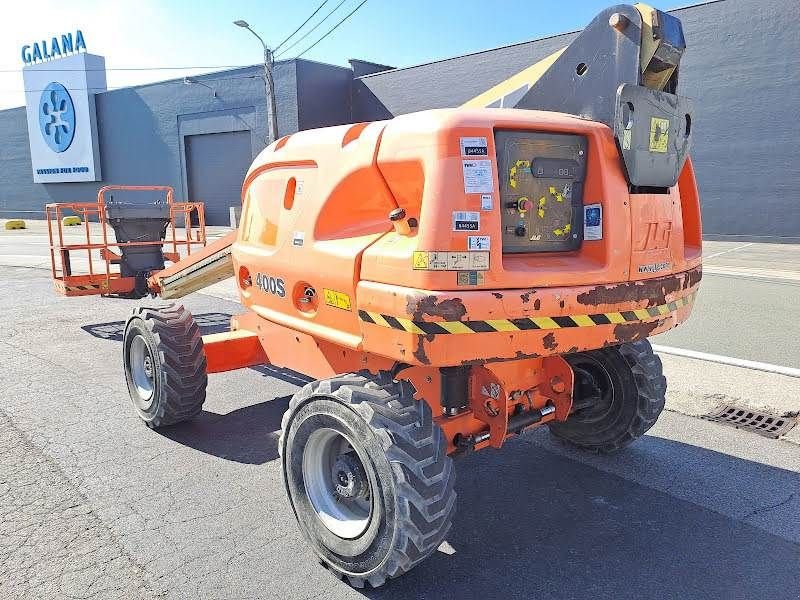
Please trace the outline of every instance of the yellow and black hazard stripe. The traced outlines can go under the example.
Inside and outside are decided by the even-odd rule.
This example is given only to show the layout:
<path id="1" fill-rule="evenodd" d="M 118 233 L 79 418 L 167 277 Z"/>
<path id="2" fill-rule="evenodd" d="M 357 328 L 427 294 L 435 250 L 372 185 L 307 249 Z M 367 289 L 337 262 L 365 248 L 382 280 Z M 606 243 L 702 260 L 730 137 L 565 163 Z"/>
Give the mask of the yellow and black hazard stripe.
<path id="1" fill-rule="evenodd" d="M 86 285 L 64 286 L 65 291 L 82 291 L 99 290 L 103 287 L 99 284 L 90 284 Z"/>
<path id="2" fill-rule="evenodd" d="M 427 335 L 480 333 L 554 329 L 619 324 L 643 321 L 668 314 L 693 302 L 695 293 L 691 293 L 683 298 L 658 306 L 628 311 L 549 317 L 530 317 L 509 319 L 451 321 L 432 321 L 413 320 L 363 310 L 359 310 L 359 317 L 364 322 L 417 334 Z"/>

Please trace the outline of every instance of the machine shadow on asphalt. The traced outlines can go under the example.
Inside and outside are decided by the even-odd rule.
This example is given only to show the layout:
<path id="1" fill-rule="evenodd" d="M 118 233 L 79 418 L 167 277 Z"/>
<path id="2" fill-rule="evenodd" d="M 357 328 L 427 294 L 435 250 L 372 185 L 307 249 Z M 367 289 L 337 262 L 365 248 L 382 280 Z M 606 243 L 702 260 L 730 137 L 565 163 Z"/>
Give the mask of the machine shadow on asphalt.
<path id="1" fill-rule="evenodd" d="M 797 477 L 795 473 L 648 434 L 629 450 L 629 456 L 597 457 L 592 467 L 552 452 L 545 433 L 544 446 L 521 439 L 512 441 L 503 452 L 476 453 L 460 460 L 456 487 L 461 508 L 446 539 L 447 544 L 399 582 L 391 582 L 384 588 L 362 591 L 369 599 L 448 598 L 698 598 L 713 599 L 786 597 L 785 582 L 795 577 L 796 566 L 769 557 L 793 556 L 795 545 L 781 538 L 736 519 L 594 468 L 628 460 L 673 477 L 673 489 L 686 489 L 711 473 L 725 474 L 731 483 L 727 489 L 709 489 L 708 494 L 733 499 L 742 481 L 775 482 L 775 504 L 785 499 Z"/>

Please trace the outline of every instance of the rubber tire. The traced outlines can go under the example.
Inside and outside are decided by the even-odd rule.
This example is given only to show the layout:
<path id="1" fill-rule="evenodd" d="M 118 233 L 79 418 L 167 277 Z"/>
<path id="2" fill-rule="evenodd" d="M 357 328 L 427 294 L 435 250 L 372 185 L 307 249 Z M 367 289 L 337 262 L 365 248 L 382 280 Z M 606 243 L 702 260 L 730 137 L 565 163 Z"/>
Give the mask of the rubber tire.
<path id="1" fill-rule="evenodd" d="M 362 588 L 367 582 L 374 588 L 408 571 L 427 557 L 438 547 L 450 529 L 455 510 L 456 494 L 454 489 L 455 473 L 443 432 L 434 422 L 430 408 L 425 402 L 414 399 L 415 390 L 408 381 L 394 381 L 390 373 L 359 372 L 310 383 L 294 395 L 283 418 L 279 446 L 287 494 L 301 531 L 325 566 L 340 578 L 346 579 L 353 587 Z M 364 533 L 352 540 L 336 537 L 320 520 L 309 500 L 303 483 L 302 462 L 304 444 L 311 432 L 318 427 L 337 427 L 337 423 L 343 427 L 369 460 L 364 469 L 372 472 L 372 495 L 381 499 L 372 505 L 379 513 Z"/>
<path id="2" fill-rule="evenodd" d="M 602 419 L 591 422 L 582 421 L 580 412 L 575 413 L 563 422 L 554 422 L 548 425 L 552 434 L 571 445 L 594 452 L 607 454 L 615 452 L 627 446 L 640 437 L 654 425 L 665 405 L 666 381 L 659 357 L 654 353 L 647 339 L 563 357 L 574 366 L 588 358 L 602 365 L 610 377 L 613 388 L 612 409 Z"/>
<path id="3" fill-rule="evenodd" d="M 126 379 L 130 396 L 135 409 L 147 426 L 154 429 L 186 421 L 200 413 L 206 397 L 207 377 L 207 363 L 199 327 L 194 321 L 190 312 L 181 305 L 170 304 L 165 306 L 145 306 L 134 308 L 126 323 L 123 340 L 123 356 Z M 153 402 L 147 410 L 140 409 L 136 404 L 137 390 L 132 378 L 130 364 L 130 351 L 133 340 L 138 336 L 142 336 L 153 363 Z"/>

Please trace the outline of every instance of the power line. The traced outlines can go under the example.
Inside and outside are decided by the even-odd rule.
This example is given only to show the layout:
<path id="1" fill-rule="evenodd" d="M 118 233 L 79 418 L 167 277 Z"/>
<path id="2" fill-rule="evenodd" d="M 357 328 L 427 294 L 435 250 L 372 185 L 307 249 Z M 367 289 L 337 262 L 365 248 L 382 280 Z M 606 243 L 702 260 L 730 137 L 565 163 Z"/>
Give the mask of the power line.
<path id="1" fill-rule="evenodd" d="M 337 29 L 338 27 L 348 19 L 364 5 L 368 0 L 361 0 L 363 1 L 359 4 L 347 15 L 325 34 L 310 46 L 302 52 L 295 56 L 295 59 L 300 57 L 304 54 L 309 51 Z"/>
<path id="2" fill-rule="evenodd" d="M 285 54 L 299 43 L 319 27 L 323 23 L 344 4 L 348 0 L 341 0 L 332 10 L 308 31 L 281 52 L 278 56 Z"/>
<path id="3" fill-rule="evenodd" d="M 226 69 L 247 68 L 255 65 L 221 65 L 207 66 L 199 65 L 197 66 L 179 66 L 157 67 L 124 67 L 96 69 L 97 68 L 79 69 L 64 68 L 58 69 L 36 69 L 36 72 L 81 72 L 85 71 L 89 72 L 94 71 L 98 72 L 111 71 L 153 71 L 176 70 L 201 69 Z M 18 73 L 23 71 L 23 69 L 0 69 L 0 73 Z M 45 63 L 36 63 L 39 64 L 47 64 Z"/>
<path id="4" fill-rule="evenodd" d="M 94 91 L 99 90 L 100 92 L 134 88 L 155 85 L 164 85 L 170 83 L 181 85 L 187 85 L 183 80 L 176 80 L 134 84 L 126 86 L 94 87 L 83 88 L 67 87 L 67 91 Z M 212 78 L 205 79 L 202 83 L 213 83 L 225 81 L 230 81 L 254 79 L 263 79 L 262 75 L 253 75 L 251 76 L 244 76 Z M 16 89 L 12 90 L 6 89 L 0 89 L 0 93 L 26 93 L 30 92 L 37 93 L 45 92 L 45 89 Z M 196 82 L 189 82 L 188 86 L 192 84 Z"/>
<path id="5" fill-rule="evenodd" d="M 324 0 L 311 15 L 295 30 L 273 49 L 273 53 L 279 49 L 304 26 L 318 13 L 329 0 Z"/>

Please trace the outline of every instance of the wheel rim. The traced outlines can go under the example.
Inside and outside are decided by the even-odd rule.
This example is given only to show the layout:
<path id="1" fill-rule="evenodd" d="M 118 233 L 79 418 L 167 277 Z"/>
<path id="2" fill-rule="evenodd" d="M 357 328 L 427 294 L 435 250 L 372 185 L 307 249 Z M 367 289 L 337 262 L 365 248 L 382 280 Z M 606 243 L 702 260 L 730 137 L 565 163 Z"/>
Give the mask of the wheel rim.
<path id="1" fill-rule="evenodd" d="M 615 401 L 614 382 L 608 370 L 598 361 L 585 355 L 570 362 L 575 376 L 575 388 L 579 393 L 589 395 L 592 401 L 589 405 L 575 412 L 572 418 L 587 423 L 599 422 L 606 418 L 613 409 Z"/>
<path id="2" fill-rule="evenodd" d="M 353 539 L 364 533 L 368 528 L 373 512 L 371 483 L 364 467 L 364 462 L 356 446 L 340 432 L 329 428 L 321 428 L 313 432 L 309 437 L 303 452 L 302 469 L 304 485 L 310 502 L 320 520 L 330 532 L 341 538 Z"/>
<path id="3" fill-rule="evenodd" d="M 137 335 L 132 341 L 129 354 L 129 367 L 131 375 L 136 391 L 134 401 L 137 407 L 143 410 L 147 410 L 152 403 L 154 392 L 154 372 L 155 366 L 151 352 L 144 339 L 141 335 Z"/>

